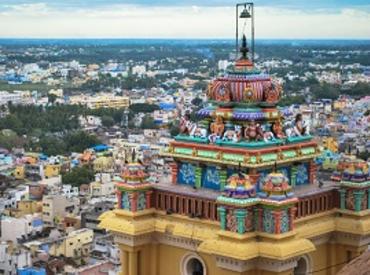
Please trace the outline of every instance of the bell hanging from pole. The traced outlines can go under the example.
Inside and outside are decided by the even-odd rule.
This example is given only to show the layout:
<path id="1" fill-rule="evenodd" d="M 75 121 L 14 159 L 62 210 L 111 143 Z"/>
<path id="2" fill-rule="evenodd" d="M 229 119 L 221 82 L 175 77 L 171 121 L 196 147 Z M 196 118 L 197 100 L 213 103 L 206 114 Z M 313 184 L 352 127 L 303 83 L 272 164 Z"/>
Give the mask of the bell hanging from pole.
<path id="1" fill-rule="evenodd" d="M 250 13 L 246 7 L 244 7 L 244 8 L 239 17 L 239 18 L 243 19 L 247 18 L 251 18 L 251 14 Z"/>

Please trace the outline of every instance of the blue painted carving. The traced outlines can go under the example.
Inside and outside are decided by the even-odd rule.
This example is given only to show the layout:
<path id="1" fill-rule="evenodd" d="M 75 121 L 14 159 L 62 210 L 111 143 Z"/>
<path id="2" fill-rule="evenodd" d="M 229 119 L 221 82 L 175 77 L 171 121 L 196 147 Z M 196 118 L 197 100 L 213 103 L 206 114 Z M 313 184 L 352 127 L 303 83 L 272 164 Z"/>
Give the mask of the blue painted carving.
<path id="1" fill-rule="evenodd" d="M 270 169 L 266 170 L 262 170 L 258 171 L 259 175 L 259 177 L 257 181 L 257 190 L 256 190 L 257 192 L 261 191 L 263 186 L 263 182 L 266 176 L 272 172 L 272 170 Z"/>
<path id="2" fill-rule="evenodd" d="M 279 170 L 277 171 L 283 174 L 289 179 L 290 179 L 290 167 L 280 167 L 276 170 Z"/>
<path id="3" fill-rule="evenodd" d="M 289 231 L 289 217 L 288 212 L 287 210 L 283 210 L 282 212 L 281 219 L 281 233 L 284 233 Z"/>
<path id="4" fill-rule="evenodd" d="M 141 194 L 140 192 L 138 196 L 138 200 L 137 204 L 138 202 L 137 209 L 140 210 L 144 210 L 146 207 L 146 200 L 145 193 L 141 192 Z"/>
<path id="5" fill-rule="evenodd" d="M 181 184 L 191 185 L 194 186 L 195 182 L 195 166 L 189 163 L 182 163 L 180 166 L 179 172 L 178 175 L 178 183 Z"/>
<path id="6" fill-rule="evenodd" d="M 296 185 L 301 185 L 308 184 L 309 182 L 308 164 L 306 163 L 302 164 L 301 164 L 297 166 L 296 165 L 297 170 L 296 183 Z"/>
<path id="7" fill-rule="evenodd" d="M 236 169 L 231 168 L 227 168 L 227 178 L 228 178 L 232 175 L 236 173 L 238 170 Z"/>
<path id="8" fill-rule="evenodd" d="M 131 208 L 131 206 L 128 193 L 127 194 L 126 192 L 122 194 L 122 209 L 130 210 Z"/>
<path id="9" fill-rule="evenodd" d="M 220 188 L 220 175 L 219 170 L 215 167 L 206 167 L 202 172 L 202 186 L 205 188 L 211 188 L 209 189 L 219 190 Z"/>
<path id="10" fill-rule="evenodd" d="M 263 231 L 267 233 L 274 233 L 274 217 L 272 211 L 269 209 L 264 209 L 263 214 Z"/>

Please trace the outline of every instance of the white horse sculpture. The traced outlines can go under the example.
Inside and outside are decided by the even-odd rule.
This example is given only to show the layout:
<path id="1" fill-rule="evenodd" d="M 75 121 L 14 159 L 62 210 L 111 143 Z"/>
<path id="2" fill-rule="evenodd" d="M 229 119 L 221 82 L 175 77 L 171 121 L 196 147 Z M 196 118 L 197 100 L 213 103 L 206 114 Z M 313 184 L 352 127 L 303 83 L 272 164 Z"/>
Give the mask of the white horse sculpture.
<path id="1" fill-rule="evenodd" d="M 239 125 L 235 125 L 234 128 L 234 130 L 229 130 L 225 131 L 224 135 L 223 136 L 222 140 L 225 141 L 239 142 L 241 138 L 242 134 L 242 127 Z"/>
<path id="2" fill-rule="evenodd" d="M 189 131 L 189 135 L 192 137 L 203 138 L 207 138 L 208 133 L 207 129 L 199 127 L 198 126 L 196 123 L 190 123 L 188 126 Z"/>
<path id="3" fill-rule="evenodd" d="M 308 121 L 304 120 L 302 123 L 302 128 L 304 129 L 304 133 L 302 133 L 294 123 L 295 122 L 289 121 L 287 121 L 284 125 L 285 133 L 287 137 L 297 137 L 310 134 L 310 125 Z"/>

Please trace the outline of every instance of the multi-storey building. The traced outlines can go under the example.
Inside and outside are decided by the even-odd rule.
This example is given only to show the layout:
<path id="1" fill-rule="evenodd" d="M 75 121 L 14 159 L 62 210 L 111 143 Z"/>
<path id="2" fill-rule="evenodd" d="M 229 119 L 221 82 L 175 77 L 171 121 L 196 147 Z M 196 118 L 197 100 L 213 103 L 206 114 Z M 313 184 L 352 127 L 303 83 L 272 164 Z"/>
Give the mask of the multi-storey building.
<path id="1" fill-rule="evenodd" d="M 61 222 L 64 217 L 69 216 L 77 215 L 79 211 L 80 207 L 80 202 L 78 198 L 74 197 L 68 198 L 63 195 L 48 195 L 43 197 L 42 204 L 42 218 L 46 227 L 52 227 L 56 225 Z"/>

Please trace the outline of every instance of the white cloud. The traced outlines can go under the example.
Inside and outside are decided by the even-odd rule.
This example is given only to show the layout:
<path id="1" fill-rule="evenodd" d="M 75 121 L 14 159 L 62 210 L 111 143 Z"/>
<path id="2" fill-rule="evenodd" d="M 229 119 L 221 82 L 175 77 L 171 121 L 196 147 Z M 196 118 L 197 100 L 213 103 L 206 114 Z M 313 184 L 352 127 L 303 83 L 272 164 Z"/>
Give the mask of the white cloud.
<path id="1" fill-rule="evenodd" d="M 52 9 L 44 3 L 13 5 L 0 14 L 0 37 L 7 37 L 102 37 L 133 38 L 139 37 L 178 38 L 228 38 L 233 37 L 234 27 L 234 7 L 200 7 L 196 6 L 182 7 L 156 7 L 146 8 L 141 6 L 127 5 L 120 5 L 90 9 L 60 10 Z M 370 12 L 352 9 L 345 9 L 338 13 L 332 13 L 321 11 L 306 13 L 301 11 L 276 8 L 256 7 L 256 38 L 370 38 Z"/>

